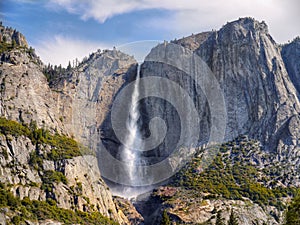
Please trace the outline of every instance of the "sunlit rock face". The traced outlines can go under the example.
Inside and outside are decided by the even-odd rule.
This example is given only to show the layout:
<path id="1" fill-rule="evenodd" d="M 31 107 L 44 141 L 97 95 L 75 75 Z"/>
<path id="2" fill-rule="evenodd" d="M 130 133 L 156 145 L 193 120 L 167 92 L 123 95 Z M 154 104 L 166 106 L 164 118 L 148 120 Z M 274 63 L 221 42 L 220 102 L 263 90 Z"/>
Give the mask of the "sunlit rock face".
<path id="1" fill-rule="evenodd" d="M 261 23 L 250 18 L 245 18 L 225 25 L 221 30 L 212 34 L 196 51 L 207 63 L 219 81 L 223 89 L 227 108 L 227 133 L 226 137 L 232 138 L 237 135 L 245 133 L 262 141 L 271 151 L 276 149 L 279 133 L 283 131 L 292 117 L 298 114 L 299 110 L 299 103 L 294 85 L 291 83 L 280 53 L 280 48 L 274 41 L 268 32 L 267 25 L 263 22 Z"/>
<path id="2" fill-rule="evenodd" d="M 25 37 L 24 36 L 24 35 L 12 28 L 9 28 L 2 25 L 2 23 L 1 21 L 0 28 L 0 42 L 3 42 L 7 44 L 13 44 L 18 46 L 27 47 L 28 47 L 28 45 Z"/>
<path id="3" fill-rule="evenodd" d="M 60 74 L 57 79 L 49 81 L 43 72 L 44 65 L 32 49 L 27 48 L 26 40 L 20 33 L 1 27 L 0 37 L 1 41 L 11 45 L 15 44 L 17 48 L 7 51 L 1 52 L 0 57 L 1 62 L 0 69 L 0 116 L 26 124 L 33 122 L 37 127 L 46 129 L 53 134 L 57 132 L 74 138 L 84 146 L 83 150 L 89 148 L 96 151 L 97 142 L 100 138 L 100 127 L 112 103 L 114 96 L 120 88 L 130 77 L 131 73 L 135 74 L 135 67 L 136 61 L 131 57 L 116 50 L 93 53 L 73 70 Z M 110 190 L 101 177 L 96 156 L 82 156 L 58 161 L 44 160 L 41 170 L 29 166 L 30 155 L 36 151 L 38 147 L 41 155 L 51 150 L 51 146 L 35 146 L 28 137 L 14 137 L 0 135 L 0 146 L 7 156 L 0 158 L 0 181 L 15 186 L 10 190 L 20 198 L 28 197 L 33 200 L 45 200 L 50 197 L 54 199 L 59 207 L 65 208 L 100 212 L 104 215 L 113 219 L 121 224 L 129 223 L 126 217 L 114 204 Z M 62 172 L 66 178 L 69 185 L 61 183 L 54 184 L 54 192 L 48 193 L 41 188 L 44 171 Z M 70 190 L 79 183 L 83 193 L 82 197 L 76 197 Z M 94 205 L 91 209 L 87 207 L 87 199 Z M 7 166 L 14 161 L 16 167 Z M 92 153 L 83 151 L 83 155 Z M 30 186 L 33 182 L 37 186 Z"/>
<path id="4" fill-rule="evenodd" d="M 64 118 L 64 123 L 67 127 L 67 130 L 73 135 L 83 144 L 94 150 L 96 150 L 98 142 L 100 141 L 100 127 L 112 106 L 115 95 L 123 85 L 135 75 L 136 62 L 133 57 L 127 55 L 119 51 L 113 50 L 111 51 L 107 50 L 102 52 L 101 51 L 91 54 L 89 58 L 84 61 L 74 70 L 68 74 L 66 74 L 66 77 L 55 82 L 52 86 L 53 89 L 62 93 L 58 97 L 58 107 Z"/>
<path id="5" fill-rule="evenodd" d="M 295 86 L 291 80 L 282 58 L 280 46 L 276 43 L 269 34 L 267 26 L 263 21 L 261 23 L 250 18 L 245 18 L 230 23 L 226 25 L 219 31 L 212 34 L 196 51 L 208 64 L 219 81 L 224 91 L 227 110 L 227 136 L 229 139 L 240 134 L 247 134 L 251 137 L 260 140 L 266 150 L 279 154 L 283 158 L 290 154 L 298 154 L 299 150 L 299 144 L 298 139 L 300 131 L 297 125 L 299 122 L 299 103 Z"/>

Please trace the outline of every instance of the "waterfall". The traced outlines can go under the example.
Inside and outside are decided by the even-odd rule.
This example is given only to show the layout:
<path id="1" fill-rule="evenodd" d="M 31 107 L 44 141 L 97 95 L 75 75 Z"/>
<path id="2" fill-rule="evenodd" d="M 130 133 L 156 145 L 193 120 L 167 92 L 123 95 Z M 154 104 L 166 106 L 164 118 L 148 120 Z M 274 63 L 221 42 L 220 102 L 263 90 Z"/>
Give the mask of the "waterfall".
<path id="1" fill-rule="evenodd" d="M 121 154 L 122 160 L 126 163 L 126 167 L 129 180 L 129 183 L 133 186 L 140 184 L 142 176 L 141 171 L 138 170 L 138 166 L 141 162 L 140 157 L 140 153 L 139 149 L 134 149 L 134 146 L 141 146 L 140 140 L 140 134 L 138 126 L 138 120 L 140 116 L 138 105 L 139 90 L 140 72 L 140 66 L 138 63 L 137 70 L 136 79 L 132 96 L 130 109 L 129 113 L 129 117 L 126 123 L 127 128 L 128 132 L 126 137 L 126 141 L 124 144 Z"/>

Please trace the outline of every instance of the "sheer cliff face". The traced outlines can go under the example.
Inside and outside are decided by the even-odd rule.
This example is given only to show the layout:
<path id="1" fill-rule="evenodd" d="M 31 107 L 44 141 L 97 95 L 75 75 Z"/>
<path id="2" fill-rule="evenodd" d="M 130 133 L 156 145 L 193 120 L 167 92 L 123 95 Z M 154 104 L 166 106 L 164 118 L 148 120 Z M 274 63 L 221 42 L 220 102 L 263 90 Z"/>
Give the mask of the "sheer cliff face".
<path id="1" fill-rule="evenodd" d="M 227 24 L 219 31 L 211 35 L 200 47 L 196 52 L 207 62 L 223 88 L 226 102 L 228 119 L 228 128 L 227 137 L 231 138 L 239 134 L 246 133 L 253 137 L 258 139 L 271 150 L 276 149 L 279 139 L 290 145 L 288 138 L 296 138 L 300 133 L 293 128 L 299 119 L 298 115 L 299 109 L 299 104 L 295 87 L 289 77 L 282 59 L 280 49 L 268 33 L 266 24 L 257 22 L 256 20 L 246 18 Z M 284 136 L 288 133 L 291 133 L 290 137 Z M 289 129 L 293 129 L 292 133 Z"/>
<path id="2" fill-rule="evenodd" d="M 299 137 L 300 133 L 299 124 L 299 102 L 295 86 L 297 82 L 298 70 L 297 60 L 287 60 L 289 75 L 281 55 L 281 48 L 277 45 L 269 34 L 267 26 L 264 22 L 259 22 L 249 18 L 245 18 L 227 24 L 218 31 L 197 35 L 198 39 L 193 36 L 174 42 L 190 48 L 207 63 L 223 90 L 227 114 L 227 121 L 226 134 L 224 140 L 230 140 L 242 134 L 247 134 L 251 137 L 260 140 L 267 150 L 279 153 L 279 158 L 289 154 L 296 155 L 299 150 Z M 210 110 L 201 89 L 187 79 L 184 72 L 165 64 L 146 61 L 142 67 L 141 73 L 143 77 L 152 76 L 165 77 L 174 81 L 186 89 L 193 99 L 200 117 L 200 141 L 207 139 L 211 119 Z M 142 108 L 147 116 L 146 121 L 157 115 L 152 111 L 160 107 L 161 111 L 172 112 L 173 108 L 166 103 L 158 99 L 153 101 L 148 101 Z M 149 54 L 148 58 L 153 58 L 155 52 L 162 51 L 166 56 L 176 57 L 172 52 L 172 48 L 165 44 L 159 46 Z M 180 126 L 176 126 L 177 121 L 176 114 L 169 113 L 163 116 L 169 125 L 176 128 L 171 130 L 175 135 Z M 286 48 L 285 54 L 297 54 L 295 48 Z"/>
<path id="3" fill-rule="evenodd" d="M 26 49 L 20 48 L 22 49 L 14 50 L 1 54 L 2 63 L 0 70 L 0 85 L 1 83 L 0 96 L 1 101 L 0 104 L 0 115 L 10 119 L 29 124 L 32 121 L 36 121 L 39 127 L 46 127 L 48 128 L 66 132 L 63 125 L 59 119 L 59 113 L 56 106 L 57 93 L 51 91 L 45 76 L 41 71 L 41 65 L 39 60 L 31 55 L 29 53 Z"/>

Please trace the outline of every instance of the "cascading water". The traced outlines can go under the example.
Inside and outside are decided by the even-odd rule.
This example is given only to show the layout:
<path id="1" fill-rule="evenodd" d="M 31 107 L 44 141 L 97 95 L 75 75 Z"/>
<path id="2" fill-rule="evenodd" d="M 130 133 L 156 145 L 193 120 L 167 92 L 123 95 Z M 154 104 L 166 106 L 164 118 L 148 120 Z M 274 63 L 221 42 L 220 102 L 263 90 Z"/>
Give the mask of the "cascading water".
<path id="1" fill-rule="evenodd" d="M 145 178 L 148 178 L 147 173 L 147 169 L 144 167 L 147 166 L 147 160 L 142 156 L 143 142 L 141 137 L 140 126 L 140 110 L 138 102 L 140 95 L 139 88 L 140 90 L 140 65 L 138 64 L 137 69 L 136 79 L 131 93 L 131 97 L 129 102 L 129 106 L 128 115 L 126 122 L 126 129 L 125 140 L 118 150 L 120 160 L 123 162 L 122 171 L 120 172 L 123 176 L 122 179 L 126 178 L 126 184 L 116 184 L 111 183 L 110 187 L 113 194 L 124 197 L 130 199 L 134 201 L 139 195 L 144 194 L 153 189 L 152 185 L 145 185 Z"/>
<path id="2" fill-rule="evenodd" d="M 126 124 L 128 132 L 126 137 L 126 141 L 122 150 L 121 155 L 122 160 L 126 163 L 127 172 L 129 179 L 129 183 L 133 186 L 140 185 L 141 180 L 140 179 L 142 175 L 140 170 L 138 166 L 141 162 L 140 157 L 140 151 L 135 147 L 141 147 L 141 139 L 139 130 L 138 126 L 138 122 L 140 115 L 137 102 L 139 95 L 140 68 L 140 64 L 137 67 L 137 72 L 135 84 L 134 89 L 132 95 L 131 104 L 129 113 L 129 117 Z"/>

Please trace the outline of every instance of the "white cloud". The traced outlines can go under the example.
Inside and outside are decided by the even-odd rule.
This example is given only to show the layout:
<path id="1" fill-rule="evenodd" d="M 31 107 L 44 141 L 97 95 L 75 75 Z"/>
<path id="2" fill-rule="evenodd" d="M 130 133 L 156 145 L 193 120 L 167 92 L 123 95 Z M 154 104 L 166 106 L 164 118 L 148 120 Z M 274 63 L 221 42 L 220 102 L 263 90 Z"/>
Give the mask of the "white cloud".
<path id="1" fill-rule="evenodd" d="M 94 52 L 98 49 L 104 50 L 105 49 L 112 49 L 114 44 L 106 43 L 102 43 L 90 42 L 83 40 L 74 39 L 69 37 L 65 37 L 60 35 L 56 35 L 53 39 L 47 39 L 39 42 L 35 47 L 37 53 L 45 64 L 49 63 L 54 65 L 58 65 L 60 64 L 65 67 L 67 66 L 69 61 L 73 62 L 72 61 L 77 58 L 80 61 L 85 57 Z M 132 42 L 128 43 L 124 43 L 120 45 L 116 45 L 117 50 L 119 50 L 127 54 L 135 57 L 138 62 L 142 62 L 148 53 L 150 52 L 151 48 L 162 42 L 161 40 L 144 40 L 142 41 Z"/>
<path id="2" fill-rule="evenodd" d="M 42 41 L 38 43 L 35 47 L 37 53 L 41 58 L 43 62 L 47 64 L 50 63 L 56 65 L 60 64 L 63 66 L 67 66 L 69 61 L 76 59 L 81 60 L 86 56 L 93 52 L 94 52 L 98 49 L 105 49 L 112 48 L 111 44 L 105 43 L 99 43 L 84 41 L 85 40 L 74 39 L 67 37 L 57 35 L 52 39 L 47 39 Z"/>
<path id="3" fill-rule="evenodd" d="M 300 15 L 297 11 L 299 8 L 299 0 L 242 0 L 213 0 L 209 1 L 205 0 L 118 0 L 92 0 L 88 1 L 84 0 L 51 0 L 48 6 L 64 8 L 70 13 L 77 14 L 84 20 L 92 18 L 102 23 L 114 16 L 138 10 L 151 9 L 162 9 L 174 11 L 173 15 L 168 18 L 150 18 L 146 25 L 153 26 L 171 31 L 175 34 L 181 35 L 182 34 L 188 35 L 192 32 L 199 32 L 213 28 L 217 29 L 227 21 L 235 20 L 239 17 L 250 16 L 260 20 L 265 20 L 269 25 L 272 34 L 278 42 L 284 42 L 294 37 L 300 33 L 299 19 Z"/>
<path id="4" fill-rule="evenodd" d="M 82 0 L 50 0 L 49 7 L 53 9 L 64 8 L 69 12 L 78 15 L 84 20 L 92 18 L 102 23 L 113 16 L 138 10 L 149 9 L 160 9 L 171 10 L 172 13 L 160 18 L 143 18 L 136 23 L 142 23 L 140 26 L 162 30 L 175 36 L 172 38 L 179 38 L 190 34 L 213 29 L 218 29 L 228 21 L 236 20 L 240 17 L 249 16 L 253 17 L 259 20 L 265 20 L 269 26 L 270 31 L 276 41 L 282 43 L 292 39 L 300 34 L 299 17 L 298 8 L 299 0 L 288 0 L 284 1 L 280 0 L 246 0 L 242 1 L 238 0 L 227 0 L 226 3 L 222 0 L 213 0 L 209 1 L 201 0 L 120 0 L 92 0 L 88 1 Z M 91 42 L 84 40 L 80 40 L 68 37 L 58 35 L 53 38 L 42 41 L 35 46 L 37 52 L 45 63 L 60 64 L 66 66 L 68 61 L 76 58 L 81 59 L 97 49 L 110 48 L 116 44 Z M 145 43 L 131 44 L 121 47 L 121 50 L 126 51 L 130 54 L 137 51 L 136 58 L 141 60 L 145 54 L 145 50 L 140 50 L 142 45 L 146 45 Z M 148 41 L 147 45 L 150 45 L 145 49 L 150 49 L 152 43 Z"/>

